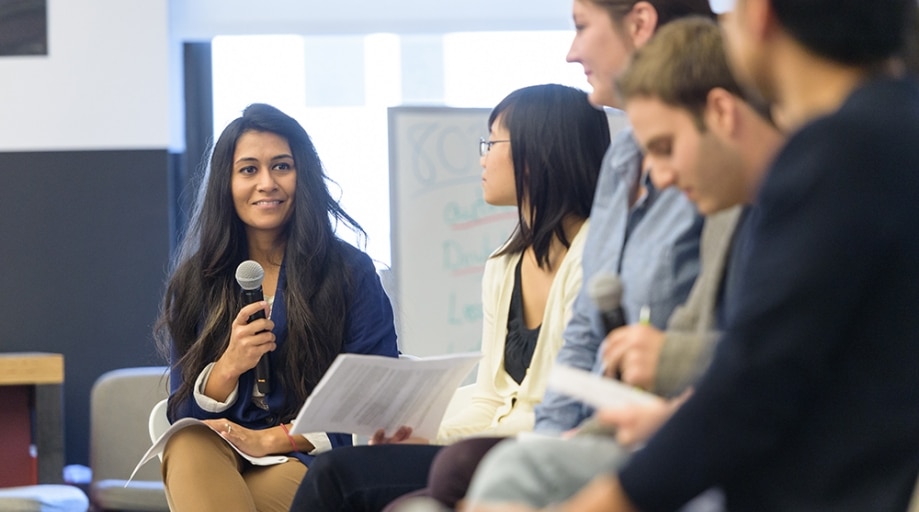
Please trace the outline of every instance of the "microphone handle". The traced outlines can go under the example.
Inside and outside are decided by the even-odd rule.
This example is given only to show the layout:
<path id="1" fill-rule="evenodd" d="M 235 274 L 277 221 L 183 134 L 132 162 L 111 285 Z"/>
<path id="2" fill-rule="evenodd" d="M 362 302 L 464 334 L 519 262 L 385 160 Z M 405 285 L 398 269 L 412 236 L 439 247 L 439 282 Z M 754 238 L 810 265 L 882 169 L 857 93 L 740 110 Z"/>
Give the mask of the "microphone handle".
<path id="1" fill-rule="evenodd" d="M 607 335 L 614 330 L 618 328 L 626 325 L 624 311 L 620 304 L 620 306 L 608 311 L 603 311 L 601 315 Z M 622 376 L 620 370 L 616 368 L 613 377 L 617 380 L 622 380 Z M 604 374 L 605 372 L 605 362 L 604 365 Z"/>
<path id="2" fill-rule="evenodd" d="M 260 358 L 255 368 L 255 372 L 257 389 L 265 396 L 270 392 L 269 373 L 270 375 L 269 357 L 268 353 L 264 353 Z M 243 303 L 247 305 L 264 299 L 261 287 L 251 290 L 243 290 L 242 295 Z M 247 323 L 250 323 L 257 319 L 266 318 L 264 310 L 260 310 L 249 317 Z"/>
<path id="3" fill-rule="evenodd" d="M 257 390 L 264 395 L 269 394 L 270 390 L 269 375 L 270 371 L 269 366 L 269 357 L 267 352 L 260 357 L 255 369 L 256 381 Z"/>
<path id="4" fill-rule="evenodd" d="M 625 325 L 625 317 L 623 309 L 622 310 L 621 306 L 609 311 L 603 311 L 601 314 L 605 330 L 607 334 L 613 330 L 614 330 Z"/>

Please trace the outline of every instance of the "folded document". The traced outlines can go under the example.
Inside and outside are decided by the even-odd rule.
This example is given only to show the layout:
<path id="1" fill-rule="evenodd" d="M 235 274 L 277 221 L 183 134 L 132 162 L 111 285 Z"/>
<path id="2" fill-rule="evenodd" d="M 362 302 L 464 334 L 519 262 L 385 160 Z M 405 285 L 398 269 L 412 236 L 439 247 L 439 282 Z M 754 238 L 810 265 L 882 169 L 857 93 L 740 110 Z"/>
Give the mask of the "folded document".
<path id="1" fill-rule="evenodd" d="M 133 479 L 140 468 L 150 460 L 162 453 L 168 440 L 176 432 L 191 425 L 198 425 L 209 426 L 201 420 L 193 418 L 181 418 L 171 425 L 153 444 L 143 456 L 124 485 L 126 487 Z M 228 440 L 224 439 L 238 454 L 253 464 L 267 466 L 282 463 L 289 459 L 285 456 L 279 455 L 275 456 L 253 457 L 241 451 L 232 443 Z"/>
<path id="2" fill-rule="evenodd" d="M 626 405 L 646 403 L 658 399 L 655 395 L 623 383 L 617 380 L 609 379 L 593 373 L 572 367 L 556 364 L 551 371 L 547 386 L 551 389 L 574 398 L 596 408 L 614 408 Z"/>
<path id="3" fill-rule="evenodd" d="M 389 434 L 404 425 L 413 428 L 412 436 L 434 439 L 449 402 L 460 383 L 482 357 L 482 353 L 464 353 L 415 359 L 399 358 L 348 353 L 339 355 L 322 378 L 306 401 L 293 424 L 291 433 L 328 432 L 346 432 L 369 436 L 382 427 Z"/>
<path id="4" fill-rule="evenodd" d="M 403 425 L 413 428 L 413 437 L 435 438 L 449 402 L 460 383 L 482 357 L 482 353 L 467 353 L 412 359 L 348 353 L 338 355 L 302 407 L 291 429 L 292 435 L 319 432 L 345 432 L 369 436 L 382 427 L 390 434 Z M 192 418 L 183 418 L 178 420 L 155 441 L 137 465 L 125 485 L 132 480 L 141 466 L 161 453 L 170 437 L 180 429 L 193 425 L 207 425 L 203 421 Z M 286 462 L 287 456 L 251 457 L 227 441 L 234 450 L 254 465 L 271 465 Z"/>

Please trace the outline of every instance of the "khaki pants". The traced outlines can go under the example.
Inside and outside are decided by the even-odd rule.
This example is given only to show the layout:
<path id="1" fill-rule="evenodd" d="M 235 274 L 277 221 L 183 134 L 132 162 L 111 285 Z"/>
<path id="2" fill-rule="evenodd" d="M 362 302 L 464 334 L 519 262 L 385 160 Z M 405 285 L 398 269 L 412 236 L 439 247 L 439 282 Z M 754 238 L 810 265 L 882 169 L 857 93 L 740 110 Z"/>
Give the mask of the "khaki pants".
<path id="1" fill-rule="evenodd" d="M 307 468 L 298 460 L 291 458 L 286 463 L 270 466 L 255 466 L 239 456 L 218 434 L 203 426 L 193 426 L 181 430 L 173 435 L 167 443 L 163 456 L 162 471 L 168 500 L 173 511 L 182 512 L 236 511 L 287 512 Z"/>

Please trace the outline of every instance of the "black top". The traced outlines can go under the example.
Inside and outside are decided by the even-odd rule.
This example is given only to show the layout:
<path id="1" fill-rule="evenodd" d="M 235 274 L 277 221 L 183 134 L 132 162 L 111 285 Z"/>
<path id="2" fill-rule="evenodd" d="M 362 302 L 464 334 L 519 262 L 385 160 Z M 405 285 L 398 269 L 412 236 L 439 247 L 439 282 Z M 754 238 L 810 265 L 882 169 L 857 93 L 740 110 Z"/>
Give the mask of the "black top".
<path id="1" fill-rule="evenodd" d="M 910 80 L 877 79 L 857 89 L 837 112 L 811 122 L 791 137 L 775 161 L 758 195 L 756 216 L 748 224 L 752 249 L 737 278 L 740 292 L 709 369 L 696 386 L 694 394 L 627 464 L 619 474 L 624 490 L 643 511 L 671 510 L 705 489 L 721 484 L 730 511 L 905 511 L 919 472 L 919 165 L 919 88 Z"/>
<path id="2" fill-rule="evenodd" d="M 507 326 L 507 335 L 505 343 L 504 364 L 505 371 L 519 384 L 523 381 L 530 364 L 536 345 L 541 325 L 533 329 L 527 329 L 524 318 L 521 279 L 521 266 L 523 257 L 521 256 L 515 270 L 515 279 L 509 311 Z"/>

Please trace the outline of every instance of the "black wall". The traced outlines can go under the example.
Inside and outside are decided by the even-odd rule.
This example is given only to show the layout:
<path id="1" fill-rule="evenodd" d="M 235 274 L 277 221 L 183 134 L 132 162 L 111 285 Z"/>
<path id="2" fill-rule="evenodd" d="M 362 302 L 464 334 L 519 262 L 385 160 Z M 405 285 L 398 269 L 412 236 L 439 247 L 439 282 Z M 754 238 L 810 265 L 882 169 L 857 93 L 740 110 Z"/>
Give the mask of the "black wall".
<path id="1" fill-rule="evenodd" d="M 48 55 L 47 18 L 47 0 L 0 0 L 0 56 L 21 55 Z"/>
<path id="2" fill-rule="evenodd" d="M 0 339 L 0 351 L 38 351 L 62 353 L 65 358 L 64 405 L 66 464 L 89 464 L 89 399 L 91 386 L 102 373 L 115 368 L 166 364 L 155 351 L 151 333 L 161 295 L 170 247 L 170 228 L 167 187 L 171 158 L 166 149 L 156 150 L 25 152 L 0 153 L 0 316 L 5 320 Z"/>

